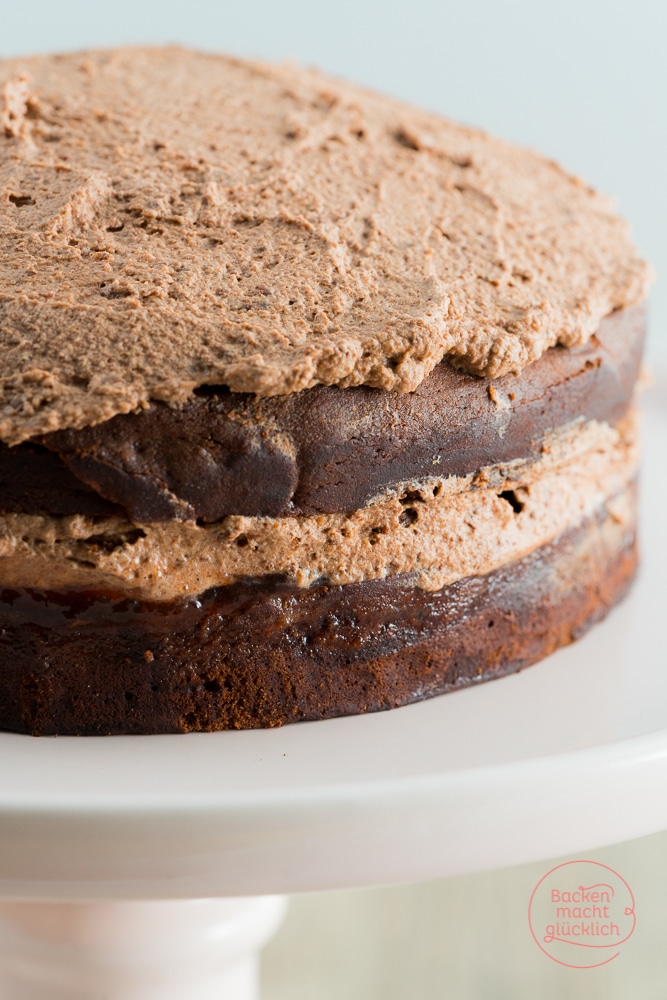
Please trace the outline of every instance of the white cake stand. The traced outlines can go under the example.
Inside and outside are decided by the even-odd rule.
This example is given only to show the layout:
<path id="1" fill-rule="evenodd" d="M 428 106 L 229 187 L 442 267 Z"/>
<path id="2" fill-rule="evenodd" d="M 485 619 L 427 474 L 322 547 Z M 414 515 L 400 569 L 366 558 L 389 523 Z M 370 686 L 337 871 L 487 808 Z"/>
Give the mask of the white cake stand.
<path id="1" fill-rule="evenodd" d="M 0 906 L 0 994 L 4 1000 L 206 1000 L 257 996 L 257 959 L 261 945 L 277 927 L 285 904 L 280 894 L 328 888 L 426 879 L 578 852 L 667 829 L 667 653 L 663 630 L 667 612 L 667 513 L 663 507 L 667 488 L 667 379 L 648 394 L 643 502 L 643 567 L 633 595 L 581 641 L 518 675 L 388 713 L 291 726 L 278 730 L 158 737 L 36 739 L 0 734 Z"/>

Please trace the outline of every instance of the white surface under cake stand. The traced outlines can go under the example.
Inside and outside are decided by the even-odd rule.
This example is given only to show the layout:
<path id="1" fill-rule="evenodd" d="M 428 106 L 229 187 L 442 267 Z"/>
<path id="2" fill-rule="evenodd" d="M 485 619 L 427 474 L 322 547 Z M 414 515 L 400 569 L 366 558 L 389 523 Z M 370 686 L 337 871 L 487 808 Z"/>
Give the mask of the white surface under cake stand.
<path id="1" fill-rule="evenodd" d="M 667 512 L 663 507 L 667 489 L 667 381 L 663 380 L 646 397 L 641 574 L 631 596 L 581 641 L 517 675 L 387 713 L 290 726 L 281 729 L 186 736 L 40 739 L 0 733 L 0 940 L 0 995 L 3 1000 L 248 1000 L 256 995 L 259 948 L 281 921 L 284 893 L 423 879 L 521 863 L 585 850 L 667 829 Z"/>

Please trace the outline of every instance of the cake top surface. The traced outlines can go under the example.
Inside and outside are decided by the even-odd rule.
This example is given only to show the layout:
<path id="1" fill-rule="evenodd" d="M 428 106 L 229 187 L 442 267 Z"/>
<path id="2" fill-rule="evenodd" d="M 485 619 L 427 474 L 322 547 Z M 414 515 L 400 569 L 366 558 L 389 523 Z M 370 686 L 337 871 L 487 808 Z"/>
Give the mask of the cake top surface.
<path id="1" fill-rule="evenodd" d="M 473 374 L 492 377 L 520 370 L 557 342 L 569 346 L 585 342 L 605 315 L 643 299 L 648 273 L 608 201 L 551 161 L 466 127 L 310 70 L 258 64 L 174 48 L 116 50 L 0 61 L 0 439 L 12 444 L 47 431 L 91 425 L 159 400 L 177 404 L 203 383 L 269 396 L 295 392 L 319 383 L 411 391 L 443 357 Z"/>

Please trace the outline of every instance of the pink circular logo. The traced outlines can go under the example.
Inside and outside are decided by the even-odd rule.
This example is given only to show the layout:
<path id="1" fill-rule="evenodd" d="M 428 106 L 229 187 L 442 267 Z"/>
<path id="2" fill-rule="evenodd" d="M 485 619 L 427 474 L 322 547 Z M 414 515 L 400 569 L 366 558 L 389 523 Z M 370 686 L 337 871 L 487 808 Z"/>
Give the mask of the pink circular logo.
<path id="1" fill-rule="evenodd" d="M 634 932 L 636 920 L 634 896 L 627 882 L 610 867 L 594 861 L 578 860 L 558 865 L 545 874 L 535 887 L 529 901 L 528 916 L 531 933 L 538 946 L 550 958 L 560 964 L 573 968 L 592 968 L 607 964 L 618 956 L 621 947 Z"/>

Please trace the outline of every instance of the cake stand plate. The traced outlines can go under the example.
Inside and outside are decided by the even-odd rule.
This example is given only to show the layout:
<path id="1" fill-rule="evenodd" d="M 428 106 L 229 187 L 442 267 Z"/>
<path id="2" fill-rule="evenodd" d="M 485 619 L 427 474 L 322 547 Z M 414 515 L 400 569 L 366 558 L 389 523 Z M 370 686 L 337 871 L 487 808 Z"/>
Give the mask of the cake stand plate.
<path id="1" fill-rule="evenodd" d="M 663 378 L 645 396 L 645 459 L 642 480 L 642 568 L 633 594 L 582 640 L 517 675 L 389 712 L 264 730 L 155 737 L 45 738 L 0 734 L 0 898 L 24 902 L 5 905 L 16 949 L 17 919 L 29 900 L 87 901 L 89 926 L 106 926 L 98 940 L 114 938 L 108 927 L 130 926 L 125 917 L 112 920 L 108 900 L 199 900 L 182 904 L 135 903 L 159 908 L 164 927 L 172 927 L 163 905 L 191 907 L 188 927 L 198 926 L 194 907 L 205 905 L 200 897 L 243 897 L 423 879 L 521 863 L 585 850 L 667 829 L 667 659 L 663 625 L 667 570 L 667 471 L 667 379 Z M 279 902 L 256 900 L 256 942 L 278 921 Z M 220 927 L 239 920 L 252 901 L 215 900 Z M 99 996 L 172 997 L 164 987 L 156 993 L 104 993 Z M 51 948 L 59 920 L 39 932 Z M 9 992 L 2 996 L 61 996 L 61 993 Z M 229 996 L 251 996 L 241 985 Z M 215 914 L 200 917 L 210 931 Z M 189 990 L 188 997 L 221 995 Z"/>

